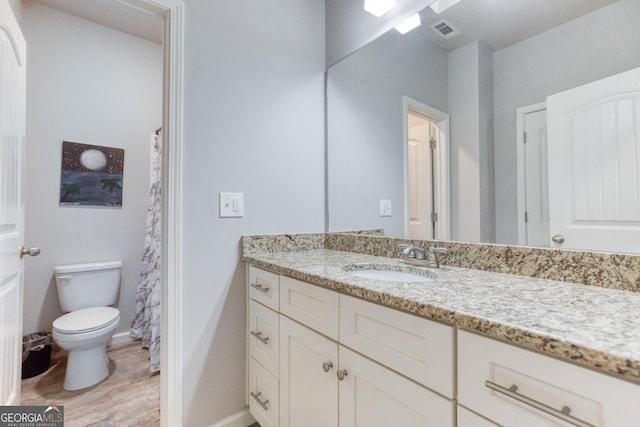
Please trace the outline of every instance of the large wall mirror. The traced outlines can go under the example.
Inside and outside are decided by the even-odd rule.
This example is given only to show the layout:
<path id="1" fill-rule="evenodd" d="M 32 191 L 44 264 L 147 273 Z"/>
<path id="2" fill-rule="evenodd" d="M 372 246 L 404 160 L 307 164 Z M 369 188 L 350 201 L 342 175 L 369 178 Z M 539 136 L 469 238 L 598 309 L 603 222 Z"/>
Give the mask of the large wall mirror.
<path id="1" fill-rule="evenodd" d="M 392 30 L 327 69 L 327 194 L 329 231 L 384 229 L 386 236 L 528 245 L 640 253 L 640 173 L 640 75 L 632 73 L 640 66 L 640 2 L 636 0 L 462 0 L 438 14 L 429 6 L 420 12 L 421 26 L 405 34 Z M 597 228 L 601 234 L 578 236 L 585 228 Z M 600 243 L 604 236 L 612 236 L 622 244 Z"/>

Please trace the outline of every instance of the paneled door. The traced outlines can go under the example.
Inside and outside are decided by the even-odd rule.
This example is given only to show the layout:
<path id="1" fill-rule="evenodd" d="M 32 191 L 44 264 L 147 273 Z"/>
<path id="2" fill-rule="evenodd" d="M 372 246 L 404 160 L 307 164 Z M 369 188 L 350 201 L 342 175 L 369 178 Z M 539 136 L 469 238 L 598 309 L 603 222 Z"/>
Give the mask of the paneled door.
<path id="1" fill-rule="evenodd" d="M 525 213 L 526 231 L 526 244 L 532 246 L 549 246 L 550 237 L 549 230 L 548 184 L 547 125 L 547 117 L 545 109 L 524 114 L 525 144 L 525 177 L 526 209 Z"/>
<path id="2" fill-rule="evenodd" d="M 638 68 L 575 88 L 549 97 L 547 101 L 548 112 L 549 198 L 551 246 L 558 247 L 640 253 L 640 68 Z"/>
<path id="3" fill-rule="evenodd" d="M 26 75 L 26 44 L 13 14 L 6 0 L 0 0 L 0 7 L 0 405 L 16 405 L 20 403 L 22 321 L 22 288 L 23 284 L 21 254 L 24 226 L 24 210 L 22 177 L 23 171 L 25 131 Z"/>

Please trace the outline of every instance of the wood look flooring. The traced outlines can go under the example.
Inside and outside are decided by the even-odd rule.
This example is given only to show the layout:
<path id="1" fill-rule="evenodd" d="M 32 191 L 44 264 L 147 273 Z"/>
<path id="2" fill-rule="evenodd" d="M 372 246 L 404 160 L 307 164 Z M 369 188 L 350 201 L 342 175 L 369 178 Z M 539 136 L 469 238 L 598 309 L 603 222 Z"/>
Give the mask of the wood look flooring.
<path id="1" fill-rule="evenodd" d="M 91 387 L 76 391 L 65 391 L 63 387 L 67 356 L 53 359 L 51 367 L 45 373 L 22 381 L 22 405 L 64 405 L 64 427 L 87 427 L 91 426 L 110 427 L 126 427 L 130 426 L 143 427 L 160 426 L 160 375 L 148 373 L 149 362 L 147 349 L 141 349 L 139 341 L 111 346 L 107 349 L 110 362 L 110 375 L 103 381 Z"/>

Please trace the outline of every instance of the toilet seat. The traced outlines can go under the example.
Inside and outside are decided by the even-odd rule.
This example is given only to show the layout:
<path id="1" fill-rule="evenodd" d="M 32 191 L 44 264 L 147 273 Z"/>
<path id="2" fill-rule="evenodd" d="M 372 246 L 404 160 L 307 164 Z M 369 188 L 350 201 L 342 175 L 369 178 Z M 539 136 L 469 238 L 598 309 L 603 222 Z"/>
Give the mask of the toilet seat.
<path id="1" fill-rule="evenodd" d="M 119 322 L 119 310 L 112 307 L 92 307 L 71 312 L 56 319 L 53 323 L 53 331 L 62 334 L 82 334 L 107 328 L 113 324 Z"/>

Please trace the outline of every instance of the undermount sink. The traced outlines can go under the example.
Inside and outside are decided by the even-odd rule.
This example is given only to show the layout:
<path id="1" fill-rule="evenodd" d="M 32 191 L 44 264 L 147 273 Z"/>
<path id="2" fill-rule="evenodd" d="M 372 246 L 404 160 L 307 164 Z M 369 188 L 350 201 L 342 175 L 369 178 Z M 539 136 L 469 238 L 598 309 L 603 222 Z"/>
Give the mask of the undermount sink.
<path id="1" fill-rule="evenodd" d="M 344 268 L 350 275 L 356 277 L 376 280 L 402 282 L 431 282 L 435 278 L 429 271 L 418 269 L 414 267 L 377 265 L 354 265 Z"/>

